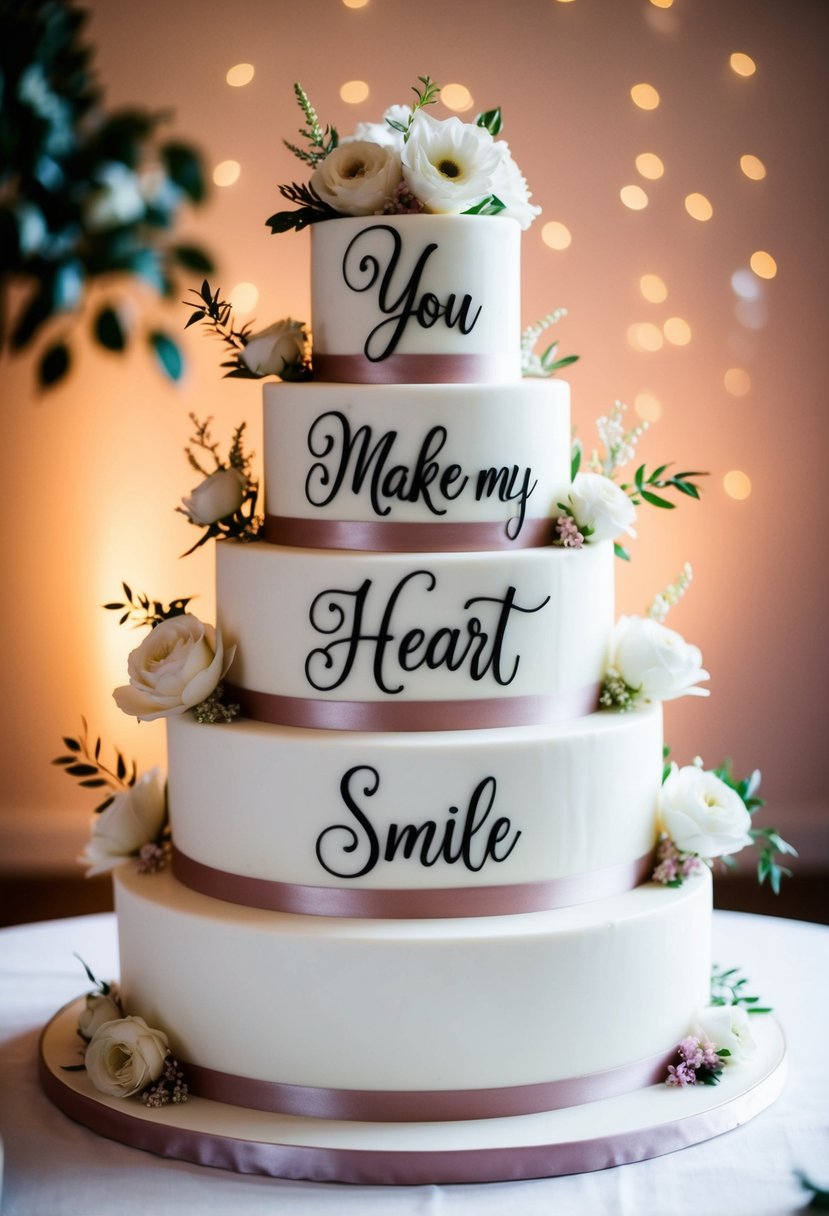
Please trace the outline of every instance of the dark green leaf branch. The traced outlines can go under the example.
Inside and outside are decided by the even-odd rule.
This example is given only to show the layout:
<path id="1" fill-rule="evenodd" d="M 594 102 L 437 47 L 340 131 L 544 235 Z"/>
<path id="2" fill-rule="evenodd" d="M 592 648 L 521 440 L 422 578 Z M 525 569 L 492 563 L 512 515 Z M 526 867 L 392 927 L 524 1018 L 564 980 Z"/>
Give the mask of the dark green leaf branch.
<path id="1" fill-rule="evenodd" d="M 82 732 L 78 738 L 65 736 L 62 741 L 68 752 L 53 759 L 52 763 L 63 768 L 68 776 L 75 778 L 83 788 L 107 788 L 110 792 L 103 802 L 95 808 L 96 813 L 103 812 L 113 801 L 116 794 L 126 791 L 136 783 L 137 769 L 135 762 L 128 764 L 120 750 L 115 751 L 116 761 L 114 770 L 105 765 L 100 758 L 102 744 L 99 736 L 93 745 L 89 742 L 87 720 L 82 717 Z"/>
<path id="2" fill-rule="evenodd" d="M 636 470 L 633 483 L 621 483 L 621 488 L 628 494 L 635 505 L 645 502 L 653 506 L 665 509 L 673 509 L 677 504 L 655 493 L 654 490 L 673 490 L 697 500 L 700 496 L 699 487 L 688 478 L 706 476 L 708 473 L 697 471 L 685 471 L 674 474 L 669 477 L 663 476 L 670 465 L 664 463 L 647 475 L 644 463 Z"/>
<path id="3" fill-rule="evenodd" d="M 435 104 L 439 99 L 440 87 L 428 76 L 418 76 L 418 81 L 423 86 L 422 90 L 412 85 L 412 90 L 415 94 L 416 100 L 411 109 L 410 117 L 406 123 L 387 118 L 386 122 L 393 129 L 403 134 L 404 142 L 408 140 L 414 119 L 418 111 L 428 105 Z"/>
<path id="4" fill-rule="evenodd" d="M 760 997 L 746 994 L 744 990 L 748 982 L 747 978 L 740 975 L 739 968 L 722 969 L 714 964 L 711 975 L 710 1004 L 717 1006 L 741 1006 L 750 1014 L 771 1013 L 771 1007 L 760 1005 Z"/>
<path id="5" fill-rule="evenodd" d="M 185 305 L 193 310 L 185 325 L 185 329 L 200 322 L 233 353 L 233 358 L 220 365 L 228 370 L 224 373 L 227 378 L 259 379 L 257 375 L 246 366 L 240 355 L 250 339 L 251 323 L 246 323 L 239 329 L 234 323 L 231 305 L 220 298 L 220 288 L 213 292 L 208 280 L 204 279 L 200 289 L 191 288 L 190 293 L 196 296 L 196 301 L 183 300 Z"/>
<path id="6" fill-rule="evenodd" d="M 782 878 L 792 876 L 792 871 L 778 862 L 778 856 L 797 856 L 797 850 L 782 838 L 775 828 L 752 828 L 748 833 L 758 853 L 757 876 L 760 886 L 767 880 L 775 894 L 779 894 Z M 756 770 L 748 778 L 738 779 L 733 776 L 730 759 L 726 759 L 719 767 L 713 770 L 716 776 L 737 793 L 752 816 L 765 805 L 765 800 L 754 796 L 760 782 L 760 773 Z M 733 867 L 736 863 L 733 857 L 723 857 L 725 866 Z"/>
<path id="7" fill-rule="evenodd" d="M 135 627 L 147 627 L 154 628 L 163 621 L 186 613 L 193 597 L 184 597 L 171 600 L 166 608 L 161 601 L 152 600 L 143 593 L 134 595 L 129 585 L 122 581 L 122 588 L 126 600 L 109 602 L 102 606 L 107 610 L 121 612 L 118 624 L 123 625 L 130 619 Z"/>

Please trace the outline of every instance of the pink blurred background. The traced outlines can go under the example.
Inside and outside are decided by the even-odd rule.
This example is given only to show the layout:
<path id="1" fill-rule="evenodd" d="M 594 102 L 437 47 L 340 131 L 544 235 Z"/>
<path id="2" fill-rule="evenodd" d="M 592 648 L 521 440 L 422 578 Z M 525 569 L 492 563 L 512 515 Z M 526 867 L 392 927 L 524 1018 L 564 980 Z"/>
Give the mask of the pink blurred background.
<path id="1" fill-rule="evenodd" d="M 827 521 L 825 388 L 827 7 L 823 0 L 660 0 L 479 0 L 473 5 L 373 0 L 354 10 L 335 0 L 239 0 L 233 5 L 185 0 L 92 0 L 89 30 L 108 103 L 174 110 L 173 132 L 200 145 L 210 169 L 231 159 L 241 167 L 234 185 L 213 188 L 209 204 L 188 218 L 185 232 L 213 250 L 223 295 L 251 283 L 259 298 L 243 319 L 309 318 L 308 233 L 270 236 L 263 222 L 278 206 L 277 184 L 303 175 L 283 143 L 302 124 L 291 83 L 301 80 L 322 118 L 346 132 L 402 100 L 419 74 L 465 86 L 472 98 L 466 117 L 500 104 L 508 142 L 543 211 L 522 243 L 524 324 L 562 305 L 570 314 L 555 329 L 562 351 L 582 358 L 566 375 L 572 386 L 575 425 L 589 450 L 596 419 L 621 398 L 631 423 L 658 416 L 638 447 L 642 461 L 708 471 L 701 503 L 641 512 L 631 564 L 618 564 L 618 610 L 638 613 L 690 561 L 693 586 L 667 622 L 700 647 L 712 676 L 710 700 L 688 698 L 667 707 L 666 736 L 680 764 L 700 754 L 709 767 L 730 755 L 739 774 L 760 766 L 768 805 L 761 823 L 774 823 L 801 851 L 800 873 L 829 868 L 827 797 L 829 758 L 822 683 L 826 677 Z M 119 595 L 121 579 L 159 599 L 198 594 L 194 611 L 213 619 L 211 549 L 179 561 L 195 537 L 174 507 L 194 479 L 181 452 L 191 433 L 189 412 L 213 416 L 217 438 L 247 418 L 254 449 L 261 452 L 258 384 L 220 379 L 220 347 L 193 330 L 182 335 L 189 371 L 177 387 L 164 382 L 141 351 L 118 357 L 85 348 L 70 379 L 47 396 L 37 395 L 30 361 L 0 363 L 6 575 L 1 603 L 4 677 L 0 828 L 4 869 L 13 876 L 73 874 L 93 802 L 48 763 L 86 715 L 91 731 L 145 765 L 163 763 L 164 727 L 125 719 L 110 700 L 137 637 L 99 607 Z M 645 82 L 659 93 L 655 109 L 636 106 L 630 89 Z M 747 498 L 732 498 L 724 479 L 736 470 L 751 481 Z M 225 74 L 239 62 L 254 65 L 249 84 L 231 88 Z M 710 201 L 711 218 L 693 219 L 684 200 L 695 193 Z M 368 86 L 367 100 L 349 105 L 339 90 L 355 80 Z M 187 310 L 158 307 L 171 331 L 183 328 Z M 730 65 L 734 52 L 750 57 L 757 70 L 743 76 Z"/>

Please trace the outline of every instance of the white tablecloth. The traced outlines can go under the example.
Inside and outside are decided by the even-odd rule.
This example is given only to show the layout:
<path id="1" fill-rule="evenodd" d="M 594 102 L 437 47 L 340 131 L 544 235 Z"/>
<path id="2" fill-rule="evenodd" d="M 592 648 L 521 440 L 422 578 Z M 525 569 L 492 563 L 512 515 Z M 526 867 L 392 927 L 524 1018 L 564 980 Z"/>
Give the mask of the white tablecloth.
<path id="1" fill-rule="evenodd" d="M 0 930 L 0 1131 L 6 1148 L 1 1210 L 4 1216 L 140 1216 L 282 1213 L 299 1216 L 626 1216 L 785 1216 L 805 1208 L 809 1196 L 796 1179 L 799 1170 L 829 1189 L 829 929 L 817 925 L 720 912 L 715 917 L 715 960 L 722 965 L 738 965 L 783 1024 L 789 1043 L 789 1081 L 781 1100 L 751 1123 L 718 1139 L 654 1160 L 587 1175 L 503 1184 L 400 1188 L 335 1186 L 244 1176 L 154 1157 L 100 1138 L 64 1117 L 40 1092 L 36 1064 L 39 1029 L 61 1005 L 89 988 L 74 952 L 80 954 L 101 979 L 118 974 L 114 919 L 110 915 L 77 918 Z"/>

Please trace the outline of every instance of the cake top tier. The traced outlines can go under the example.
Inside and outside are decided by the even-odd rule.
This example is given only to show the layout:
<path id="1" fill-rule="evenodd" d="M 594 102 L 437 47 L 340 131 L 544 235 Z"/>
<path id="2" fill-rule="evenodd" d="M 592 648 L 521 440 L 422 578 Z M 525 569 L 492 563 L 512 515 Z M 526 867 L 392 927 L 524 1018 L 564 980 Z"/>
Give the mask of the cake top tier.
<path id="1" fill-rule="evenodd" d="M 312 243 L 312 323 L 315 378 L 329 381 L 379 383 L 501 383 L 520 379 L 520 234 L 517 222 L 498 216 L 373 216 L 315 225 Z"/>
<path id="2" fill-rule="evenodd" d="M 520 377 L 519 228 L 528 228 L 539 211 L 501 133 L 501 110 L 489 110 L 468 123 L 454 115 L 440 120 L 425 111 L 438 100 L 439 88 L 427 77 L 421 77 L 411 105 L 393 105 L 378 122 L 360 123 L 354 133 L 341 139 L 334 127 L 322 126 L 300 84 L 294 89 L 307 123 L 300 133 L 307 145 L 285 144 L 309 168 L 308 180 L 279 188 L 295 209 L 278 211 L 267 221 L 275 233 L 313 225 L 312 282 L 312 321 L 315 378 L 328 381 L 378 383 L 505 383 Z"/>

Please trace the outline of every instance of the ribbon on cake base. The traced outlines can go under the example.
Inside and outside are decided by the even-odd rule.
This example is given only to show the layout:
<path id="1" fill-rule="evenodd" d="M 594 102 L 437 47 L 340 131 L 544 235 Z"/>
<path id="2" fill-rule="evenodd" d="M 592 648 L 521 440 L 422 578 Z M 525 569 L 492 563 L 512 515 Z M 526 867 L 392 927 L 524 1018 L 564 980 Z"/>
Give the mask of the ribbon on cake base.
<path id="1" fill-rule="evenodd" d="M 349 888 L 290 883 L 237 874 L 215 868 L 189 857 L 174 845 L 172 855 L 173 874 L 183 885 L 202 894 L 242 906 L 292 914 L 358 918 L 413 919 L 495 916 L 552 910 L 607 898 L 633 889 L 648 879 L 655 863 L 652 850 L 638 859 L 587 873 L 518 884 L 433 888 Z"/>
<path id="2" fill-rule="evenodd" d="M 180 1060 L 194 1093 L 211 1100 L 286 1115 L 359 1122 L 417 1123 L 500 1118 L 557 1110 L 628 1093 L 663 1080 L 676 1053 L 676 1049 L 609 1070 L 547 1082 L 501 1087 L 449 1090 L 362 1090 L 286 1084 L 232 1075 Z"/>
<path id="3" fill-rule="evenodd" d="M 596 684 L 552 694 L 494 698 L 429 701 L 404 701 L 387 699 L 382 701 L 329 700 L 288 696 L 252 690 L 227 682 L 225 686 L 227 701 L 238 703 L 244 717 L 276 725 L 348 731 L 413 732 L 478 729 L 536 725 L 586 716 L 597 708 L 600 686 Z"/>
<path id="4" fill-rule="evenodd" d="M 266 514 L 262 536 L 269 543 L 300 548 L 357 550 L 365 552 L 428 553 L 497 551 L 544 547 L 550 544 L 553 522 L 548 518 L 524 520 L 517 536 L 510 536 L 508 529 L 517 521 L 473 521 L 450 523 L 427 522 L 363 521 L 301 518 Z"/>
<path id="5" fill-rule="evenodd" d="M 520 371 L 513 356 L 484 354 L 396 353 L 374 362 L 361 354 L 324 354 L 315 350 L 313 358 L 314 381 L 369 384 L 435 384 L 515 382 L 520 379 Z"/>

